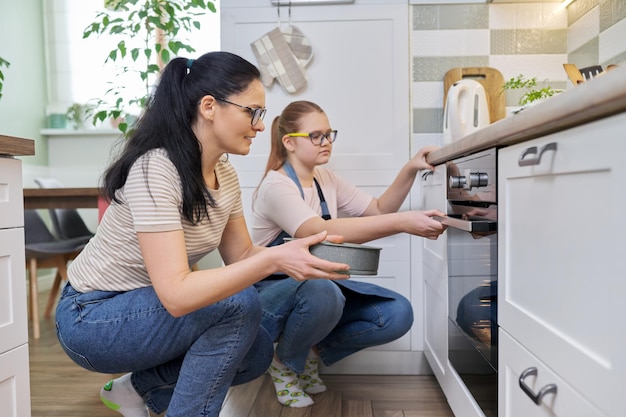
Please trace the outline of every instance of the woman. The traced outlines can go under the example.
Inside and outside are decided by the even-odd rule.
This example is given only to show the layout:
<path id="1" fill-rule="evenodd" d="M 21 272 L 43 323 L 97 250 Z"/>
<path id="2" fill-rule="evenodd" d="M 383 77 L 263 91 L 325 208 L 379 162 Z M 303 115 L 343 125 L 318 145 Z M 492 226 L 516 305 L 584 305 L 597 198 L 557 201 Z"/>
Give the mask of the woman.
<path id="1" fill-rule="evenodd" d="M 126 417 L 149 417 L 148 408 L 158 414 L 167 410 L 167 417 L 217 416 L 229 386 L 254 379 L 266 370 L 272 355 L 271 338 L 259 327 L 261 308 L 253 284 L 269 274 L 284 271 L 300 280 L 316 277 L 338 279 L 348 265 L 324 261 L 309 254 L 308 247 L 323 240 L 327 234 L 320 233 L 302 241 L 272 249 L 256 247 L 252 243 L 243 217 L 240 190 L 235 171 L 222 155 L 230 153 L 246 155 L 257 132 L 264 131 L 265 95 L 258 69 L 242 58 L 225 52 L 203 54 L 198 60 L 174 59 L 164 69 L 155 92 L 121 154 L 104 175 L 104 191 L 111 202 L 94 237 L 69 268 L 69 284 L 64 288 L 56 315 L 59 341 L 69 357 L 84 368 L 103 373 L 128 373 L 108 383 L 100 392 L 103 402 Z M 217 247 L 224 262 L 224 267 L 191 272 L 189 267 Z"/>
<path id="2" fill-rule="evenodd" d="M 361 243 L 402 232 L 435 239 L 446 229 L 431 216 L 445 214 L 437 210 L 397 212 L 408 194 L 419 169 L 435 169 L 426 162 L 425 157 L 434 147 L 424 147 L 402 168 L 392 184 L 381 197 L 375 198 L 362 192 L 329 170 L 319 167 L 329 161 L 337 130 L 332 130 L 327 116 L 318 105 L 307 101 L 297 101 L 288 105 L 273 122 L 270 154 L 264 178 L 256 191 L 253 208 L 252 237 L 256 244 L 267 246 L 279 245 L 285 236 L 305 238 L 324 230 L 344 236 L 346 242 Z M 277 343 L 274 358 L 269 370 L 273 378 L 279 401 L 283 404 L 298 408 L 310 405 L 314 402 L 307 394 L 322 392 L 326 388 L 317 373 L 318 354 L 327 366 L 363 348 L 393 341 L 407 332 L 412 325 L 413 317 L 410 302 L 399 294 L 375 285 L 353 281 L 319 281 L 297 282 L 286 273 L 273 275 L 255 285 L 260 294 L 263 311 L 262 325 Z M 337 218 L 338 210 L 352 217 Z"/>

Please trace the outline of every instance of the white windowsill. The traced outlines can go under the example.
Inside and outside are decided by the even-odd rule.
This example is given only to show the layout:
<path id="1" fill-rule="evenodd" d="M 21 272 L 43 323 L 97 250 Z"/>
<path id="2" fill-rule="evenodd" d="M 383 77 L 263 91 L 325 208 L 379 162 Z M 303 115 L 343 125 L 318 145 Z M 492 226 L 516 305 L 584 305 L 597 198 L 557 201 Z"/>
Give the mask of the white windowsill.
<path id="1" fill-rule="evenodd" d="M 58 129 L 49 128 L 45 129 L 41 129 L 39 133 L 43 136 L 61 136 L 65 137 L 72 136 L 81 136 L 79 137 L 92 136 L 96 137 L 99 136 L 121 136 L 122 132 L 117 129 Z"/>

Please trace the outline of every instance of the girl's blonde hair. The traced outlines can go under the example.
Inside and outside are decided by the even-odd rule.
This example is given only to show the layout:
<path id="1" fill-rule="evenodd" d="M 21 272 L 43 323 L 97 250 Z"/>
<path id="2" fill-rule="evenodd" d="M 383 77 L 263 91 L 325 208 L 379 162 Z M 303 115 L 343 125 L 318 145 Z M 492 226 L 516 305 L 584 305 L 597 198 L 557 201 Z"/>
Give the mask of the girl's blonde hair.
<path id="1" fill-rule="evenodd" d="M 285 107 L 281 114 L 273 119 L 271 130 L 271 147 L 265 171 L 261 181 L 265 178 L 270 170 L 279 170 L 287 160 L 287 151 L 283 144 L 282 139 L 285 134 L 298 132 L 300 128 L 300 121 L 304 116 L 313 112 L 325 113 L 320 106 L 310 101 L 294 101 Z M 253 210 L 257 196 L 258 188 L 253 192 L 252 204 Z"/>
<path id="2" fill-rule="evenodd" d="M 295 101 L 286 106 L 282 113 L 273 120 L 271 128 L 271 148 L 263 179 L 270 170 L 277 170 L 284 164 L 287 159 L 287 151 L 282 142 L 283 136 L 288 133 L 299 132 L 301 119 L 306 115 L 314 112 L 325 113 L 320 106 L 310 101 Z"/>

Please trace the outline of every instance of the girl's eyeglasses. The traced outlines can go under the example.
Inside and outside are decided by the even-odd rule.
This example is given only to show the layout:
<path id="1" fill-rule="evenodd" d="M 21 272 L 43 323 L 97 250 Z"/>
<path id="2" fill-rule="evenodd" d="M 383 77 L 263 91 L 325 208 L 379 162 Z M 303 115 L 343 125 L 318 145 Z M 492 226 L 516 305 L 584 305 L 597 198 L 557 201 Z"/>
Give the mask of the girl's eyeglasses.
<path id="1" fill-rule="evenodd" d="M 292 137 L 308 137 L 314 145 L 321 145 L 325 139 L 330 143 L 334 143 L 336 139 L 338 131 L 336 130 L 330 130 L 324 133 L 319 131 L 307 133 L 289 133 L 285 135 Z"/>
<path id="2" fill-rule="evenodd" d="M 267 109 L 265 108 L 253 108 L 246 106 L 240 105 L 222 98 L 215 97 L 216 100 L 220 101 L 236 106 L 245 110 L 250 113 L 251 117 L 251 125 L 253 126 L 257 124 L 259 120 L 263 119 L 266 113 Z"/>

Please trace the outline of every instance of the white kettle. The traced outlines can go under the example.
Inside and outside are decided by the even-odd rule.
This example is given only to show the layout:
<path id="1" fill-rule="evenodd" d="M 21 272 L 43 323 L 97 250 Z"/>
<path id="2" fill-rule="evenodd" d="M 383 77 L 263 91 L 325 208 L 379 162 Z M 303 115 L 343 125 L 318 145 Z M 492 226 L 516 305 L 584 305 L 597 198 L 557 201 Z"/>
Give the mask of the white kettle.
<path id="1" fill-rule="evenodd" d="M 451 85 L 448 91 L 444 112 L 443 131 L 443 139 L 444 145 L 449 144 L 474 132 L 490 124 L 490 118 L 486 93 L 484 87 L 480 82 L 470 79 L 462 79 Z"/>

